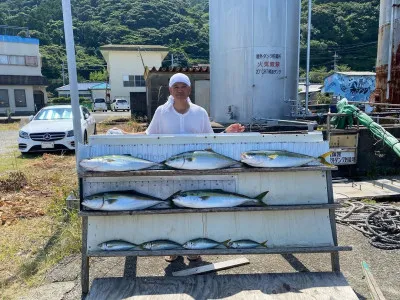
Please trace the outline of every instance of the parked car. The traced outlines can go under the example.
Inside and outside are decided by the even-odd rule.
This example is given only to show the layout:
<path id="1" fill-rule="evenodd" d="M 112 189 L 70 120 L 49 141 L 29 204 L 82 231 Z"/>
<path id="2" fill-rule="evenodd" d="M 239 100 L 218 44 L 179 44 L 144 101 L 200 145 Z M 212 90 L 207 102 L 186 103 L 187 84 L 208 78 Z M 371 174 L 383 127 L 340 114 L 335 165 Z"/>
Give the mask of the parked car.
<path id="1" fill-rule="evenodd" d="M 35 116 L 31 116 L 31 120 L 27 125 L 23 126 L 19 132 L 18 142 L 19 150 L 24 153 L 29 152 L 48 151 L 75 150 L 74 133 L 73 128 L 72 109 L 71 105 L 58 105 L 42 108 Z M 96 123 L 94 118 L 86 107 L 80 106 L 80 116 L 82 135 L 85 143 L 88 143 L 88 136 L 96 133 Z"/>
<path id="2" fill-rule="evenodd" d="M 93 112 L 98 111 L 102 111 L 107 112 L 108 109 L 107 106 L 106 102 L 104 98 L 95 98 L 93 104 L 92 110 Z"/>
<path id="3" fill-rule="evenodd" d="M 117 98 L 113 100 L 111 104 L 111 110 L 114 111 L 120 110 L 123 111 L 128 111 L 130 110 L 130 106 L 127 100 L 125 99 L 119 98 Z"/>

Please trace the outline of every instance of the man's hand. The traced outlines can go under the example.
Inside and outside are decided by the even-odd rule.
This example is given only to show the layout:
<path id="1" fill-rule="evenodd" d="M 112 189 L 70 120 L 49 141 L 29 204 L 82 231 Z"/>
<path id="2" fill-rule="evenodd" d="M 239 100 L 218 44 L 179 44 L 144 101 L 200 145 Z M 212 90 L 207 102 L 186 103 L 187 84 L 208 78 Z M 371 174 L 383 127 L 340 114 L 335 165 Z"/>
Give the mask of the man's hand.
<path id="1" fill-rule="evenodd" d="M 106 134 L 109 135 L 120 135 L 125 134 L 127 133 L 123 131 L 123 130 L 116 127 L 112 127 L 114 128 L 109 129 Z"/>
<path id="2" fill-rule="evenodd" d="M 245 129 L 246 128 L 242 125 L 238 123 L 234 123 L 236 124 L 233 124 L 226 128 L 224 132 L 229 133 L 239 133 L 244 131 Z"/>

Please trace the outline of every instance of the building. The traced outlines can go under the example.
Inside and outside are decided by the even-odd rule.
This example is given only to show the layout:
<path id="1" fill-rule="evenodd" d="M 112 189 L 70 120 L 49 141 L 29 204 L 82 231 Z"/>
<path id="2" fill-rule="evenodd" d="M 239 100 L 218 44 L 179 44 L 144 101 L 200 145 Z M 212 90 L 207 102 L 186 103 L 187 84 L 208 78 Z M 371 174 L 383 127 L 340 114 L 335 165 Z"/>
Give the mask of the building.
<path id="1" fill-rule="evenodd" d="M 150 120 L 158 106 L 163 104 L 167 101 L 169 94 L 169 80 L 171 76 L 178 72 L 186 74 L 190 79 L 192 88 L 190 98 L 192 102 L 203 107 L 210 115 L 210 68 L 207 66 L 203 67 L 198 67 L 184 68 L 180 67 L 158 68 L 153 67 L 152 69 L 146 68 L 145 74 L 145 78 L 147 86 L 147 115 Z"/>
<path id="2" fill-rule="evenodd" d="M 85 83 L 78 83 L 78 91 L 79 97 L 87 98 L 89 99 L 93 99 L 92 94 L 92 88 L 106 83 L 100 82 L 87 82 Z M 58 97 L 66 97 L 66 98 L 70 97 L 70 85 L 65 85 L 63 86 L 56 89 L 56 90 L 58 94 Z M 101 98 L 105 98 L 104 94 Z"/>
<path id="3" fill-rule="evenodd" d="M 324 85 L 310 83 L 309 88 L 309 103 L 311 103 L 315 102 L 317 97 L 318 93 L 320 93 L 323 86 Z M 306 83 L 302 82 L 303 83 L 299 83 L 298 88 L 298 99 L 302 101 L 306 99 L 306 92 L 307 86 L 306 88 Z"/>
<path id="4" fill-rule="evenodd" d="M 91 91 L 91 95 L 92 99 L 100 98 L 104 98 L 108 104 L 110 101 L 110 95 L 111 91 L 110 89 L 110 85 L 106 83 L 101 83 L 99 84 L 94 86 L 88 89 Z"/>
<path id="5" fill-rule="evenodd" d="M 339 98 L 346 98 L 350 101 L 354 101 L 365 102 L 369 101 L 371 94 L 375 89 L 375 73 L 371 72 L 336 72 L 325 78 L 324 83 L 323 93 L 332 93 L 334 97 Z"/>
<path id="6" fill-rule="evenodd" d="M 41 56 L 39 52 L 39 40 L 34 38 L 8 35 L 0 35 L 0 115 L 6 115 L 10 113 L 14 115 L 28 115 L 33 114 L 43 107 L 47 102 L 46 86 L 47 82 L 46 78 L 42 76 L 41 69 Z"/>
<path id="7" fill-rule="evenodd" d="M 161 67 L 162 62 L 168 53 L 168 48 L 156 45 L 106 45 L 99 48 L 107 64 L 107 69 L 109 76 L 109 82 L 111 89 L 111 100 L 118 97 L 130 100 L 130 105 L 132 114 L 142 114 L 146 112 L 146 85 L 144 77 L 145 70 L 145 66 L 149 66 L 158 68 Z"/>

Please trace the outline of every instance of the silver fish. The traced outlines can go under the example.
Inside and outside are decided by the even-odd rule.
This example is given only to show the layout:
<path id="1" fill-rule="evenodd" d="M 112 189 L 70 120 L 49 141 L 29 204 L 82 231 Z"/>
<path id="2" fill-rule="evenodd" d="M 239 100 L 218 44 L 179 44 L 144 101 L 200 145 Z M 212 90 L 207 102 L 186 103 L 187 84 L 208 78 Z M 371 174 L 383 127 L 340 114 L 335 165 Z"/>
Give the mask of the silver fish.
<path id="1" fill-rule="evenodd" d="M 242 162 L 254 167 L 261 167 L 273 168 L 296 167 L 301 166 L 311 162 L 318 161 L 325 165 L 332 167 L 332 165 L 325 160 L 333 152 L 328 152 L 322 155 L 317 158 L 310 156 L 287 151 L 283 150 L 256 150 L 254 151 L 249 151 L 242 153 L 241 158 Z"/>
<path id="2" fill-rule="evenodd" d="M 84 198 L 82 205 L 89 208 L 94 210 L 111 211 L 136 210 L 142 210 L 165 202 L 167 201 L 153 197 L 145 195 L 132 191 L 120 191 L 116 192 L 109 192 L 97 194 L 90 196 Z"/>
<path id="3" fill-rule="evenodd" d="M 243 195 L 232 193 L 226 192 L 222 190 L 195 190 L 189 191 L 179 192 L 171 196 L 172 200 L 175 205 L 179 207 L 196 208 L 216 208 L 233 207 L 238 206 L 244 204 L 261 204 L 266 205 L 261 201 L 268 192 L 268 191 L 262 193 L 254 198 L 251 198 Z"/>
<path id="4" fill-rule="evenodd" d="M 196 150 L 182 153 L 171 157 L 164 162 L 167 165 L 171 167 L 176 169 L 195 170 L 209 170 L 225 168 L 239 163 L 239 162 L 228 157 L 215 152 L 211 150 Z"/>
<path id="5" fill-rule="evenodd" d="M 179 248 L 181 248 L 183 247 L 179 244 L 173 241 L 167 240 L 156 240 L 152 241 L 146 242 L 140 245 L 141 248 L 146 250 L 150 250 L 154 251 L 159 250 L 167 250 Z"/>
<path id="6" fill-rule="evenodd" d="M 98 247 L 105 251 L 126 251 L 134 249 L 134 248 L 138 246 L 136 245 L 123 240 L 111 240 L 99 244 Z"/>
<path id="7" fill-rule="evenodd" d="M 227 240 L 223 242 L 219 242 L 206 238 L 197 238 L 199 239 L 194 239 L 187 242 L 182 245 L 185 249 L 196 250 L 206 249 L 210 249 L 215 248 L 221 245 L 223 245 L 227 246 L 228 242 L 229 244 L 230 239 Z"/>
<path id="8" fill-rule="evenodd" d="M 251 240 L 245 239 L 244 240 L 240 240 L 232 241 L 228 242 L 227 247 L 237 249 L 249 249 L 259 247 L 257 246 L 267 247 L 266 245 L 267 241 L 260 243 Z"/>
<path id="9" fill-rule="evenodd" d="M 107 155 L 103 156 L 100 156 L 87 159 L 83 159 L 80 163 L 80 165 L 83 169 L 87 171 L 105 172 L 116 171 L 114 172 L 123 171 L 132 171 L 144 169 L 149 168 L 153 166 L 159 165 L 158 163 L 134 157 L 130 155 Z"/>

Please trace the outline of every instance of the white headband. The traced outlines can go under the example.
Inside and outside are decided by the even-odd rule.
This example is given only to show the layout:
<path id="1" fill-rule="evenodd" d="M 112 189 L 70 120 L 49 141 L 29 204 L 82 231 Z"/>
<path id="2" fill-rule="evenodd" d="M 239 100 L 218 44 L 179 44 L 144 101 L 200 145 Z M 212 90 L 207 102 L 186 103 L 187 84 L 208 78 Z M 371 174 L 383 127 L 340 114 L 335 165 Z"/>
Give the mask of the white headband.
<path id="1" fill-rule="evenodd" d="M 176 83 L 184 83 L 190 87 L 191 85 L 189 77 L 187 75 L 180 73 L 175 73 L 170 79 L 169 83 L 169 87 L 171 87 Z"/>

